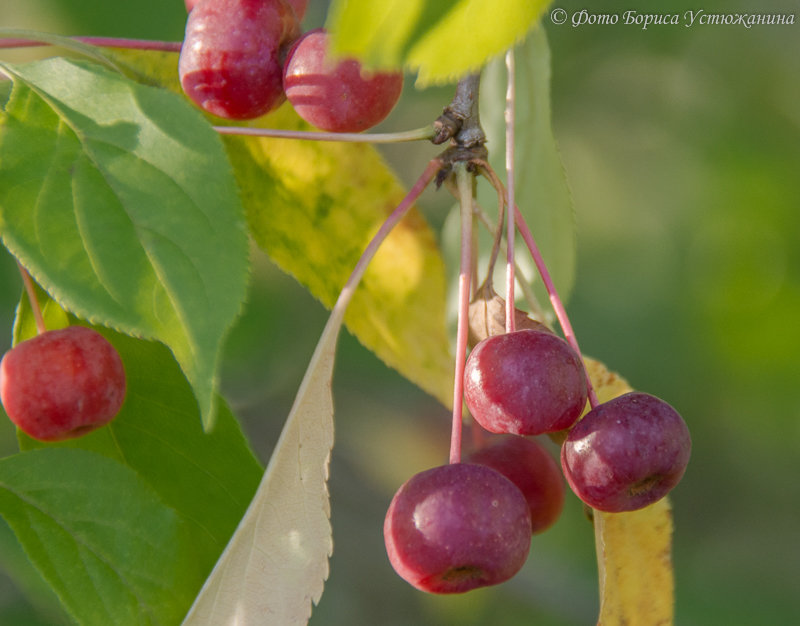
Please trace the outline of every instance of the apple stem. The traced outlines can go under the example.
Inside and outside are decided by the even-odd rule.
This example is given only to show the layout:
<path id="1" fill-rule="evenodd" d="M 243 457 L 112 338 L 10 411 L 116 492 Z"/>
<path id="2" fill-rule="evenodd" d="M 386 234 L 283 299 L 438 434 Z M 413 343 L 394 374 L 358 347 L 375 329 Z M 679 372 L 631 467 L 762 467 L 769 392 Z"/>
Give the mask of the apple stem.
<path id="1" fill-rule="evenodd" d="M 146 40 L 138 39 L 107 37 L 78 36 L 74 37 L 59 37 L 59 39 L 66 39 L 98 47 L 108 47 L 171 52 L 180 52 L 183 42 Z M 33 47 L 51 45 L 61 45 L 55 39 L 55 35 L 19 29 L 0 29 L 0 48 L 10 48 Z"/>
<path id="2" fill-rule="evenodd" d="M 238 126 L 213 126 L 214 130 L 221 134 L 288 139 L 364 143 L 397 143 L 424 140 L 432 140 L 434 136 L 434 130 L 432 124 L 424 127 L 406 131 L 391 133 L 344 133 L 257 128 Z"/>
<path id="3" fill-rule="evenodd" d="M 562 329 L 566 340 L 575 351 L 583 364 L 583 357 L 574 332 L 562 301 L 558 294 L 537 244 L 518 207 L 514 206 L 514 211 L 516 215 L 517 227 L 528 248 L 544 284 L 557 318 Z M 599 403 L 593 385 L 584 365 L 584 373 L 586 380 L 590 407 L 595 408 Z"/>
<path id="4" fill-rule="evenodd" d="M 378 249 L 390 232 L 402 219 L 442 167 L 442 160 L 435 158 L 429 162 L 421 175 L 398 205 L 385 220 L 370 241 L 362 254 L 341 291 L 334 306 L 335 309 L 343 309 L 347 306 L 361 279 L 369 263 Z"/>
<path id="5" fill-rule="evenodd" d="M 541 307 L 529 281 L 524 274 L 523 269 L 515 262 L 515 282 L 518 283 L 523 295 L 524 300 L 529 307 L 534 318 L 543 323 L 547 323 L 547 315 Z M 494 228 L 489 217 L 477 203 L 474 208 L 476 219 L 482 224 L 485 229 L 491 233 Z M 501 250 L 507 253 L 507 249 L 501 241 Z"/>
<path id="6" fill-rule="evenodd" d="M 515 206 L 515 170 L 514 166 L 515 144 L 514 138 L 515 122 L 515 69 L 513 48 L 506 52 L 507 83 L 506 104 L 504 117 L 506 128 L 506 148 L 505 152 L 507 183 L 507 206 L 511 207 Z M 515 328 L 515 261 L 514 257 L 515 245 L 515 215 L 513 211 L 507 211 L 506 254 L 507 259 L 506 268 L 506 315 L 505 324 L 507 333 L 514 332 Z"/>
<path id="7" fill-rule="evenodd" d="M 545 287 L 554 310 L 557 319 L 562 329 L 565 339 L 577 354 L 583 364 L 583 358 L 574 332 L 562 301 L 556 289 L 537 244 L 519 208 L 515 205 L 514 210 L 516 226 L 525 242 L 532 257 Z M 506 198 L 506 192 L 501 181 L 488 162 L 480 159 L 473 162 L 480 167 L 482 172 L 496 189 L 498 193 Z M 596 407 L 599 403 L 590 378 L 584 365 L 584 373 L 587 385 L 589 403 L 592 408 Z"/>
<path id="8" fill-rule="evenodd" d="M 449 462 L 458 464 L 461 460 L 463 408 L 464 375 L 468 337 L 468 315 L 471 284 L 472 263 L 473 177 L 467 170 L 465 163 L 458 163 L 454 166 L 461 211 L 461 249 L 460 268 L 458 280 L 458 313 L 454 381 L 452 425 Z"/>
<path id="9" fill-rule="evenodd" d="M 17 263 L 31 307 L 35 322 L 38 334 L 44 334 L 47 330 L 39 303 L 35 291 L 35 287 L 32 279 L 29 273 L 18 260 Z"/>

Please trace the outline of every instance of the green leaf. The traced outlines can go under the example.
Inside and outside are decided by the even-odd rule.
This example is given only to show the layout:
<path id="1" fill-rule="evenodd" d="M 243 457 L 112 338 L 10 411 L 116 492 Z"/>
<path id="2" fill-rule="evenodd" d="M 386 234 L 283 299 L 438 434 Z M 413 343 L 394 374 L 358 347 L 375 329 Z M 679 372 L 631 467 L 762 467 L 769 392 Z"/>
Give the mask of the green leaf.
<path id="1" fill-rule="evenodd" d="M 224 140 L 238 181 L 251 233 L 256 243 L 285 271 L 292 275 L 326 306 L 331 307 L 372 234 L 406 193 L 375 147 L 365 144 L 307 141 L 229 136 Z M 413 382 L 448 405 L 452 402 L 452 361 L 445 321 L 445 270 L 435 236 L 418 211 L 411 211 L 389 236 L 370 265 L 345 318 L 346 325 L 366 347 Z M 177 90 L 177 55 L 145 52 L 115 53 L 113 58 L 146 79 Z M 287 103 L 275 112 L 251 122 L 246 126 L 310 130 Z"/>
<path id="2" fill-rule="evenodd" d="M 202 117 L 185 102 L 167 91 L 141 85 L 93 64 L 56 58 L 24 65 L 3 65 L 16 84 L 0 121 L 0 226 L 3 242 L 49 293 L 74 314 L 132 335 L 158 339 L 170 347 L 193 388 L 206 427 L 214 418 L 219 353 L 224 336 L 240 309 L 246 287 L 248 246 L 241 205 L 221 142 Z"/>
<path id="3" fill-rule="evenodd" d="M 42 577 L 27 555 L 17 539 L 13 531 L 0 515 L 0 563 L 5 575 L 12 579 L 18 593 L 20 604 L 25 603 L 31 605 L 31 610 L 42 616 L 42 622 L 36 620 L 35 624 L 49 625 L 70 623 L 66 613 L 54 591 Z M 9 610 L 8 606 L 4 602 L 0 610 L 0 623 L 17 624 L 7 614 Z M 35 626 L 24 621 L 25 626 Z"/>
<path id="4" fill-rule="evenodd" d="M 571 194 L 557 144 L 552 131 L 550 96 L 550 52 L 544 28 L 536 27 L 525 42 L 515 52 L 516 93 L 515 156 L 516 201 L 537 242 L 561 298 L 566 301 L 574 282 L 576 259 L 575 217 Z M 499 59 L 487 65 L 481 79 L 481 121 L 491 147 L 491 164 L 499 174 L 505 173 L 505 130 L 504 113 L 505 99 L 498 96 L 506 91 L 507 74 L 503 60 Z M 497 202 L 492 189 L 491 194 L 480 194 L 481 204 L 493 210 Z M 547 296 L 539 280 L 536 292 L 540 303 L 549 303 Z M 529 258 L 528 251 L 521 246 L 517 259 Z M 526 278 L 535 278 L 535 270 L 529 264 Z"/>
<path id="5" fill-rule="evenodd" d="M 97 328 L 117 348 L 126 369 L 127 393 L 125 402 L 118 416 L 108 425 L 83 437 L 58 443 L 45 444 L 20 434 L 21 450 L 59 447 L 80 448 L 101 454 L 129 467 L 151 486 L 163 501 L 180 514 L 192 536 L 199 569 L 197 577 L 185 583 L 198 585 L 220 554 L 251 500 L 262 474 L 262 469 L 249 447 L 236 419 L 221 399 L 217 422 L 211 433 L 203 431 L 192 392 L 170 352 L 160 343 L 136 339 L 101 328 Z M 19 305 L 15 328 L 15 343 L 36 334 L 27 297 L 23 297 Z M 65 325 L 69 320 L 56 304 L 40 292 L 39 298 L 48 328 L 54 329 Z"/>
<path id="6" fill-rule="evenodd" d="M 453 82 L 465 74 L 477 71 L 492 57 L 502 52 L 522 39 L 550 2 L 543 0 L 504 0 L 501 4 L 484 0 L 454 0 L 431 2 L 423 0 L 333 0 L 326 26 L 334 36 L 333 49 L 340 54 L 359 57 L 369 66 L 388 68 L 404 67 L 418 72 L 418 84 L 422 86 L 434 83 Z"/>
<path id="7" fill-rule="evenodd" d="M 47 449 L 23 453 L 0 460 L 0 512 L 15 532 L 30 559 L 53 588 L 76 621 L 87 626 L 114 624 L 174 624 L 182 615 L 186 588 L 178 584 L 195 566 L 192 548 L 187 542 L 182 522 L 132 470 L 108 458 L 82 450 Z"/>

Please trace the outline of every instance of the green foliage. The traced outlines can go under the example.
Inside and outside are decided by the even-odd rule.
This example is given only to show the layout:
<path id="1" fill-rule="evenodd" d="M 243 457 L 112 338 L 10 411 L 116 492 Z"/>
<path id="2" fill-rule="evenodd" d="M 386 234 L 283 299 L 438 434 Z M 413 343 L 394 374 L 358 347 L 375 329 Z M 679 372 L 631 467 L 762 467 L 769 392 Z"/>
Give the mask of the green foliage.
<path id="1" fill-rule="evenodd" d="M 167 623 L 185 611 L 233 532 L 251 499 L 261 475 L 261 467 L 253 455 L 235 418 L 221 400 L 216 425 L 210 433 L 203 430 L 193 393 L 168 349 L 159 343 L 137 339 L 99 328 L 119 352 L 125 365 L 128 385 L 126 401 L 119 415 L 107 426 L 81 438 L 53 444 L 43 444 L 20 434 L 20 446 L 26 455 L 37 449 L 67 448 L 101 456 L 123 469 L 108 474 L 100 470 L 85 482 L 87 491 L 86 497 L 104 498 L 103 494 L 114 489 L 121 471 L 153 493 L 179 526 L 181 552 L 163 557 L 187 560 L 192 566 L 169 573 L 160 559 L 148 558 L 151 549 L 125 537 L 115 540 L 134 558 L 141 559 L 139 575 L 176 591 L 176 598 L 154 608 L 154 623 Z M 20 302 L 15 330 L 16 340 L 23 340 L 35 333 L 29 302 L 24 297 Z M 39 297 L 48 327 L 59 328 L 69 320 L 60 308 L 40 292 Z M 169 537 L 170 529 L 161 524 L 160 518 L 142 518 L 137 523 L 138 531 L 156 541 Z M 75 562 L 58 560 L 47 565 L 31 557 L 45 578 L 68 578 Z M 70 610 L 77 615 L 93 615 L 90 608 L 99 601 L 93 594 L 71 590 Z M 44 481 L 53 469 L 43 463 L 40 470 L 36 465 L 27 472 Z M 125 507 L 114 508 L 112 497 L 106 515 L 123 517 L 131 515 Z M 98 616 L 80 623 L 105 623 Z M 114 623 L 141 623 L 135 620 Z"/>
<path id="2" fill-rule="evenodd" d="M 61 304 L 77 315 L 132 335 L 158 339 L 170 347 L 192 385 L 206 426 L 213 423 L 219 353 L 225 333 L 240 310 L 247 278 L 247 239 L 235 185 L 219 138 L 185 101 L 162 90 L 140 85 L 96 65 L 57 58 L 21 66 L 4 66 L 14 79 L 16 87 L 0 121 L 0 225 L 4 244 Z"/>
<path id="3" fill-rule="evenodd" d="M 479 70 L 491 57 L 501 53 L 524 37 L 549 2 L 542 0 L 506 0 L 500 4 L 481 0 L 454 0 L 431 2 L 420 0 L 334 0 L 326 25 L 334 35 L 335 52 L 360 57 L 368 66 L 385 67 L 403 67 L 418 72 L 418 86 L 454 81 L 465 74 Z"/>
<path id="4" fill-rule="evenodd" d="M 214 550 L 221 550 L 250 500 L 260 478 L 261 468 L 251 451 L 237 422 L 224 402 L 220 402 L 219 418 L 211 432 L 205 432 L 202 428 L 191 389 L 168 350 L 157 342 L 141 340 L 98 327 L 120 354 L 126 369 L 127 387 L 126 400 L 118 416 L 109 425 L 84 437 L 53 444 L 43 444 L 20 433 L 20 449 L 27 450 L 43 447 L 82 448 L 105 455 L 129 466 L 144 477 L 167 503 L 180 512 L 211 540 Z M 27 296 L 20 301 L 15 329 L 15 341 L 22 341 L 36 333 Z M 40 294 L 46 324 L 53 329 L 64 326 L 70 320 L 53 301 Z"/>
<path id="5" fill-rule="evenodd" d="M 129 468 L 115 461 L 85 450 L 44 449 L 20 454 L 0 460 L 0 511 L 45 579 L 50 583 L 71 615 L 81 624 L 169 624 L 179 619 L 193 591 L 185 582 L 197 577 L 195 552 L 179 516 L 159 499 L 151 488 Z"/>

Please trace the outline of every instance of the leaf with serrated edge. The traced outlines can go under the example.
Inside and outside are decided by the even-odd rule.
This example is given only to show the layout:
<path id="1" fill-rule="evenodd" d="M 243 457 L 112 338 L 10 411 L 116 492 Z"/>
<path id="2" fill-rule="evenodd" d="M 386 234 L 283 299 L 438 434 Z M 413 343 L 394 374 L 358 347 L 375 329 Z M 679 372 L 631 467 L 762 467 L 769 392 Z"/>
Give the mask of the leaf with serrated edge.
<path id="1" fill-rule="evenodd" d="M 611 626 L 626 624 L 633 626 L 668 626 L 674 622 L 674 579 L 671 556 L 672 516 L 669 499 L 665 497 L 649 506 L 633 512 L 609 513 L 593 510 L 600 588 L 600 611 L 598 625 Z M 625 380 L 610 371 L 599 361 L 585 359 L 588 372 L 600 402 L 604 402 L 633 390 Z"/>
<path id="2" fill-rule="evenodd" d="M 247 285 L 248 247 L 243 211 L 222 142 L 197 111 L 184 100 L 163 90 L 141 85 L 92 63 L 56 58 L 23 65 L 3 65 L 16 84 L 0 120 L 0 228 L 4 244 L 60 304 L 81 317 L 138 336 L 158 339 L 170 347 L 192 385 L 206 427 L 213 423 L 219 354 L 224 336 L 240 310 Z"/>
<path id="3" fill-rule="evenodd" d="M 369 67 L 392 68 L 404 67 L 418 73 L 418 86 L 455 81 L 466 73 L 477 71 L 491 58 L 523 39 L 548 4 L 547 0 L 505 0 L 501 5 L 483 0 L 452 0 L 448 2 L 427 2 L 423 0 L 334 0 L 325 26 L 334 34 L 333 49 L 339 54 L 358 57 Z"/>
<path id="4" fill-rule="evenodd" d="M 310 615 L 311 603 L 319 600 L 328 571 L 328 558 L 332 551 L 329 496 L 326 483 L 333 440 L 333 406 L 331 388 L 336 343 L 342 322 L 343 310 L 335 308 L 326 325 L 302 382 L 295 401 L 254 499 L 231 540 L 200 593 L 184 623 L 188 626 L 272 623 L 287 626 L 306 623 Z"/>
<path id="5" fill-rule="evenodd" d="M 240 525 L 200 593 L 185 622 L 190 625 L 249 624 L 255 619 L 288 626 L 305 624 L 310 616 L 311 603 L 319 600 L 328 571 L 328 559 L 332 550 L 329 500 L 326 482 L 333 440 L 333 406 L 331 388 L 336 343 L 348 305 L 378 249 L 441 167 L 441 161 L 431 160 L 419 179 L 370 240 L 341 291 L 318 343 L 259 489 Z"/>
<path id="6" fill-rule="evenodd" d="M 202 625 L 273 623 L 284 625 L 305 624 L 310 616 L 311 603 L 319 600 L 328 571 L 328 558 L 332 551 L 329 498 L 326 484 L 333 439 L 333 409 L 331 387 L 335 348 L 341 321 L 331 317 L 312 359 L 292 410 L 251 505 L 183 624 Z"/>

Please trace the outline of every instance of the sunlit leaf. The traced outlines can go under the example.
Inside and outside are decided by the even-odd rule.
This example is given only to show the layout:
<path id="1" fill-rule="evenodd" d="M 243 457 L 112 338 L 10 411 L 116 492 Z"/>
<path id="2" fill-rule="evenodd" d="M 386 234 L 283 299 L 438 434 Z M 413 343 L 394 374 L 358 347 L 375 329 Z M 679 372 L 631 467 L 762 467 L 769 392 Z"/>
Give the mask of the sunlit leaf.
<path id="1" fill-rule="evenodd" d="M 185 101 L 165 91 L 138 84 L 95 64 L 55 58 L 24 65 L 4 65 L 16 83 L 0 121 L 0 226 L 3 242 L 58 302 L 77 315 L 136 336 L 156 338 L 170 347 L 192 385 L 206 426 L 213 421 L 219 355 L 224 336 L 241 308 L 247 277 L 248 248 L 242 209 L 220 139 Z"/>
<path id="2" fill-rule="evenodd" d="M 594 516 L 596 544 L 600 568 L 601 602 L 599 624 L 611 626 L 626 624 L 633 626 L 667 626 L 673 624 L 674 610 L 674 586 L 671 555 L 672 515 L 668 497 L 663 499 L 641 510 L 619 514 L 604 513 L 595 511 Z"/>
<path id="3" fill-rule="evenodd" d="M 600 612 L 598 623 L 603 626 L 616 626 L 622 624 L 633 626 L 667 626 L 673 624 L 674 610 L 674 579 L 671 554 L 673 524 L 669 498 L 664 498 L 638 511 L 619 513 L 607 513 L 595 510 L 593 515 L 598 563 L 600 594 Z M 625 380 L 606 369 L 602 363 L 586 358 L 587 368 L 600 402 L 604 402 L 632 390 Z"/>
<path id="4" fill-rule="evenodd" d="M 385 67 L 403 67 L 418 72 L 418 84 L 423 85 L 432 83 L 453 82 L 465 74 L 479 70 L 489 58 L 502 52 L 523 38 L 548 4 L 546 0 L 508 0 L 498 3 L 481 0 L 455 0 L 432 2 L 421 0 L 334 0 L 326 25 L 334 35 L 334 49 L 340 53 L 360 57 L 368 66 Z"/>

